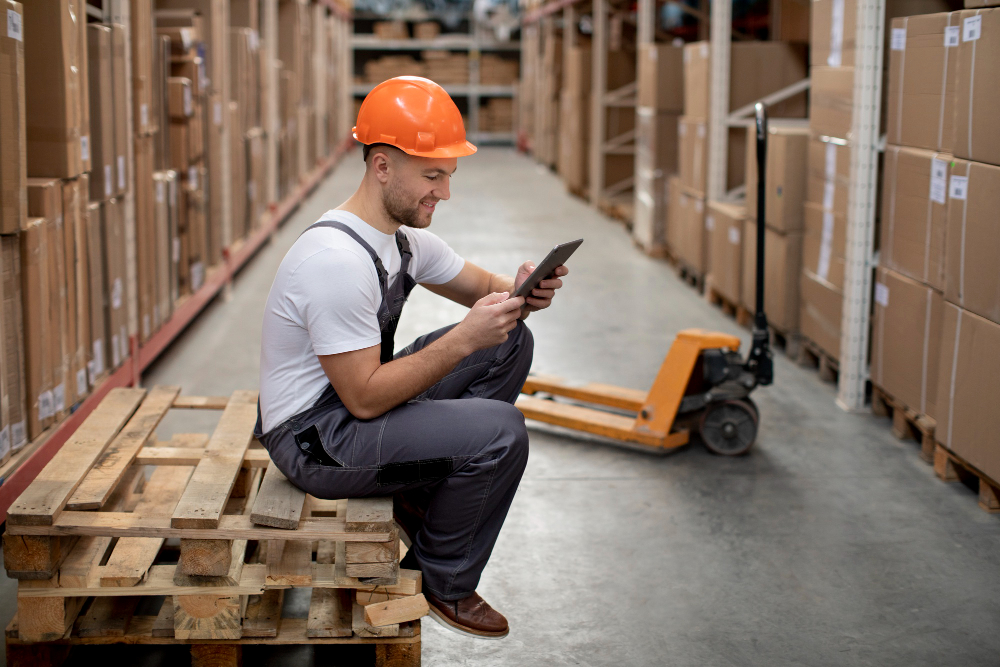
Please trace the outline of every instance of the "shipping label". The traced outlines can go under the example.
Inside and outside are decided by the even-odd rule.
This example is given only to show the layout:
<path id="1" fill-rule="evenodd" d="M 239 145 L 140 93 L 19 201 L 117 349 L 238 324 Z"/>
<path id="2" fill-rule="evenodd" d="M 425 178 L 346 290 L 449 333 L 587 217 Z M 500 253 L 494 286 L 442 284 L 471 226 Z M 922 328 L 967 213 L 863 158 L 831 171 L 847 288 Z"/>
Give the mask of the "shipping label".
<path id="1" fill-rule="evenodd" d="M 65 383 L 61 383 L 54 388 L 52 393 L 54 414 L 62 413 L 66 409 L 65 396 Z"/>
<path id="2" fill-rule="evenodd" d="M 736 245 L 740 244 L 740 231 L 738 227 L 733 227 L 731 226 L 728 231 L 728 239 L 731 244 Z"/>
<path id="3" fill-rule="evenodd" d="M 905 27 L 903 28 L 893 28 L 891 32 L 890 47 L 892 51 L 904 51 L 906 46 L 906 41 L 907 31 Z"/>
<path id="4" fill-rule="evenodd" d="M 962 40 L 965 42 L 978 40 L 981 36 L 982 20 L 981 14 L 964 19 L 963 23 Z"/>
<path id="5" fill-rule="evenodd" d="M 113 179 L 112 172 L 112 168 L 111 164 L 107 164 L 104 166 L 105 186 L 105 197 L 112 197 Z"/>
<path id="6" fill-rule="evenodd" d="M 46 391 L 39 395 L 39 404 L 38 413 L 40 421 L 48 419 L 53 416 L 53 396 L 51 391 Z"/>
<path id="7" fill-rule="evenodd" d="M 949 196 L 951 199 L 962 200 L 966 200 L 968 188 L 968 177 L 962 176 L 952 175 L 950 181 Z"/>
<path id="8" fill-rule="evenodd" d="M 957 47 L 960 43 L 961 29 L 959 26 L 949 26 L 945 28 L 944 37 L 944 46 L 947 48 Z"/>
<path id="9" fill-rule="evenodd" d="M 705 217 L 705 227 L 708 232 L 714 231 L 715 223 L 714 216 L 709 215 Z"/>
<path id="10" fill-rule="evenodd" d="M 2 459 L 10 453 L 11 448 L 10 431 L 9 427 L 4 427 L 0 432 L 0 459 Z"/>
<path id="11" fill-rule="evenodd" d="M 77 372 L 77 394 L 81 397 L 87 393 L 88 387 L 87 377 L 87 373 L 86 369 L 82 369 Z"/>
<path id="12" fill-rule="evenodd" d="M 111 338 L 112 356 L 112 365 L 115 369 L 120 365 L 121 361 L 120 351 L 118 338 L 118 334 L 112 334 Z"/>
<path id="13" fill-rule="evenodd" d="M 121 346 L 120 355 L 123 360 L 129 357 L 129 340 L 126 327 L 123 323 L 120 328 L 120 332 L 119 341 Z"/>
<path id="14" fill-rule="evenodd" d="M 119 190 L 124 191 L 126 188 L 126 180 L 125 167 L 126 163 L 124 154 L 117 157 L 118 177 L 118 186 Z"/>
<path id="15" fill-rule="evenodd" d="M 89 135 L 85 135 L 81 137 L 81 159 L 84 161 L 90 161 Z"/>
<path id="16" fill-rule="evenodd" d="M 11 425 L 11 444 L 14 451 L 20 450 L 27 442 L 27 434 L 25 422 L 24 421 Z"/>
<path id="17" fill-rule="evenodd" d="M 7 37 L 19 41 L 23 41 L 22 15 L 11 9 L 7 9 Z"/>
<path id="18" fill-rule="evenodd" d="M 111 299 L 113 309 L 117 310 L 122 306 L 123 286 L 121 278 L 116 278 L 113 284 Z"/>
<path id="19" fill-rule="evenodd" d="M 947 191 L 947 165 L 946 161 L 935 158 L 932 160 L 930 188 L 929 196 L 932 201 L 939 204 L 945 204 Z"/>
<path id="20" fill-rule="evenodd" d="M 875 302 L 883 307 L 888 307 L 889 303 L 889 290 L 888 286 L 882 283 L 876 283 L 875 288 Z"/>

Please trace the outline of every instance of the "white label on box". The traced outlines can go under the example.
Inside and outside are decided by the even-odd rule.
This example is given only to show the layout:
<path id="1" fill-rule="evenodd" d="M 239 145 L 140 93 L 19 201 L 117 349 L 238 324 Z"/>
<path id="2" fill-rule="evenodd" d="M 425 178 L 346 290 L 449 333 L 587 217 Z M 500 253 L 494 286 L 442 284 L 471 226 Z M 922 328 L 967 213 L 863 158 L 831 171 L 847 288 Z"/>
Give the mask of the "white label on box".
<path id="1" fill-rule="evenodd" d="M 945 28 L 944 37 L 944 46 L 947 48 L 956 47 L 960 44 L 961 28 L 958 26 L 949 26 Z"/>
<path id="2" fill-rule="evenodd" d="M 144 103 L 140 105 L 140 113 L 141 125 L 144 127 L 148 126 L 148 120 L 149 116 L 148 111 L 148 105 Z"/>
<path id="3" fill-rule="evenodd" d="M 698 138 L 704 138 L 706 134 L 706 128 L 704 124 L 699 124 L 697 127 L 697 134 Z"/>
<path id="4" fill-rule="evenodd" d="M 24 421 L 11 425 L 11 437 L 12 447 L 15 452 L 21 449 L 26 444 L 27 440 L 26 427 Z"/>
<path id="5" fill-rule="evenodd" d="M 706 42 L 702 42 L 700 46 L 700 56 L 707 59 L 709 56 L 709 44 Z"/>
<path id="6" fill-rule="evenodd" d="M 119 190 L 124 191 L 126 188 L 126 183 L 125 166 L 126 164 L 124 155 L 119 155 L 117 159 L 118 173 L 118 186 Z"/>
<path id="7" fill-rule="evenodd" d="M 827 180 L 836 178 L 837 166 L 837 146 L 832 143 L 827 143 L 825 150 L 825 176 Z"/>
<path id="8" fill-rule="evenodd" d="M 740 244 L 740 231 L 738 227 L 730 227 L 728 231 L 728 239 L 731 244 L 736 245 Z"/>
<path id="9" fill-rule="evenodd" d="M 197 262 L 191 265 L 191 275 L 192 289 L 196 291 L 202 286 L 204 275 L 204 268 L 202 262 Z"/>
<path id="10" fill-rule="evenodd" d="M 876 283 L 875 288 L 875 302 L 883 307 L 888 307 L 889 301 L 889 290 L 888 286 L 882 283 Z"/>
<path id="11" fill-rule="evenodd" d="M 180 260 L 181 243 L 179 237 L 174 237 L 172 245 L 172 259 L 173 263 L 178 263 Z"/>
<path id="12" fill-rule="evenodd" d="M 203 91 L 206 88 L 210 85 L 210 82 L 207 73 L 206 67 L 203 58 L 199 64 L 199 77 L 200 81 L 199 92 Z"/>
<path id="13" fill-rule="evenodd" d="M 95 375 L 99 375 L 104 372 L 104 367 L 105 363 L 103 357 L 103 339 L 94 340 L 93 347 L 93 360 L 92 362 L 94 367 Z"/>
<path id="14" fill-rule="evenodd" d="M 981 37 L 982 15 L 976 15 L 964 19 L 963 24 L 962 40 L 965 42 L 977 40 Z"/>
<path id="15" fill-rule="evenodd" d="M 834 206 L 835 192 L 835 184 L 833 180 L 827 180 L 824 184 L 824 188 L 823 209 L 826 211 L 832 211 Z"/>
<path id="16" fill-rule="evenodd" d="M 968 182 L 968 177 L 962 176 L 952 175 L 950 181 L 949 196 L 951 199 L 964 200 L 967 198 Z"/>
<path id="17" fill-rule="evenodd" d="M 183 88 L 184 96 L 183 105 L 184 103 L 184 115 L 189 117 L 193 115 L 193 103 L 191 89 L 189 86 Z"/>
<path id="18" fill-rule="evenodd" d="M 143 337 L 145 338 L 149 336 L 150 332 L 150 326 L 151 322 L 148 314 L 143 316 L 142 327 L 143 325 Z"/>
<path id="19" fill-rule="evenodd" d="M 65 387 L 64 383 L 61 383 L 53 389 L 53 400 L 55 413 L 61 413 L 66 409 L 65 396 Z"/>
<path id="20" fill-rule="evenodd" d="M 22 16 L 10 8 L 7 11 L 7 34 L 8 38 L 15 39 L 23 42 Z"/>
<path id="21" fill-rule="evenodd" d="M 89 376 L 89 384 L 92 388 L 96 383 L 96 378 L 97 374 L 95 368 L 93 359 L 87 363 L 87 372 Z"/>
<path id="22" fill-rule="evenodd" d="M 197 190 L 198 188 L 198 172 L 197 167 L 191 166 L 188 170 L 188 180 L 189 184 L 192 189 Z"/>
<path id="23" fill-rule="evenodd" d="M 104 165 L 105 189 L 105 197 L 111 197 L 112 195 L 113 184 L 112 167 L 110 164 Z"/>
<path id="24" fill-rule="evenodd" d="M 9 454 L 11 448 L 10 433 L 9 427 L 4 427 L 0 432 L 0 460 Z"/>
<path id="25" fill-rule="evenodd" d="M 193 29 L 189 28 L 181 28 L 179 32 L 182 41 L 182 45 L 184 50 L 188 50 L 191 48 L 193 40 Z"/>
<path id="26" fill-rule="evenodd" d="M 90 161 L 89 139 L 89 135 L 81 136 L 81 160 L 86 161 Z"/>
<path id="27" fill-rule="evenodd" d="M 51 391 L 46 391 L 39 395 L 39 409 L 38 407 L 39 421 L 49 419 L 53 414 L 53 397 Z"/>
<path id="28" fill-rule="evenodd" d="M 830 44 L 830 53 L 827 59 L 827 66 L 838 67 L 842 65 L 842 56 L 844 32 L 844 0 L 833 0 L 831 11 Z"/>
<path id="29" fill-rule="evenodd" d="M 905 50 L 906 44 L 906 37 L 907 31 L 905 27 L 903 28 L 893 28 L 891 32 L 890 49 L 896 51 L 901 51 Z"/>
<path id="30" fill-rule="evenodd" d="M 695 199 L 695 209 L 698 214 L 702 213 L 702 212 L 704 208 L 704 204 L 703 200 L 699 199 Z"/>
<path id="31" fill-rule="evenodd" d="M 123 287 L 121 278 L 116 278 L 113 284 L 111 297 L 112 309 L 117 310 L 122 306 L 122 299 Z"/>
<path id="32" fill-rule="evenodd" d="M 832 245 L 834 229 L 834 214 L 830 211 L 824 211 L 823 226 L 822 232 L 820 254 L 816 274 L 823 280 L 827 280 L 829 273 L 832 250 Z"/>
<path id="33" fill-rule="evenodd" d="M 935 203 L 946 204 L 947 186 L 947 165 L 946 161 L 934 158 L 932 162 L 929 198 Z"/>
<path id="34" fill-rule="evenodd" d="M 255 29 L 250 31 L 249 38 L 250 50 L 257 51 L 259 47 L 259 38 L 258 33 Z M 654 55 L 653 57 L 655 58 L 656 49 L 651 49 Z"/>
<path id="35" fill-rule="evenodd" d="M 126 328 L 124 324 L 120 328 L 120 333 L 119 340 L 121 347 L 121 358 L 124 359 L 129 356 L 129 341 Z"/>
<path id="36" fill-rule="evenodd" d="M 162 181 L 156 181 L 156 201 L 161 204 L 165 202 L 166 192 L 165 183 Z"/>
<path id="37" fill-rule="evenodd" d="M 223 121 L 222 112 L 222 106 L 221 102 L 214 102 L 214 122 L 216 126 L 221 126 Z"/>
<path id="38" fill-rule="evenodd" d="M 85 369 L 82 369 L 77 372 L 77 394 L 81 397 L 87 393 L 88 386 L 87 381 L 87 373 Z"/>
<path id="39" fill-rule="evenodd" d="M 118 334 L 112 334 L 111 338 L 112 354 L 112 365 L 115 369 L 120 365 L 121 361 L 119 345 L 118 338 Z"/>
<path id="40" fill-rule="evenodd" d="M 714 231 L 715 224 L 714 217 L 715 216 L 709 215 L 705 217 L 705 227 L 707 231 Z"/>

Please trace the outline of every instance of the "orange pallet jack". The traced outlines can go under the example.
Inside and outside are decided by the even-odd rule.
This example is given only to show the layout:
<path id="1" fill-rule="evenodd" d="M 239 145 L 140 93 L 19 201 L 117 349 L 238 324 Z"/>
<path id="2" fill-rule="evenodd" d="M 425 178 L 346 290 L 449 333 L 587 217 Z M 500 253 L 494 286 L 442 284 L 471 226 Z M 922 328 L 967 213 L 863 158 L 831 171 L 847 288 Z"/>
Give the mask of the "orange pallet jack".
<path id="1" fill-rule="evenodd" d="M 739 353 L 741 341 L 737 336 L 697 329 L 683 330 L 677 335 L 648 393 L 602 384 L 570 385 L 556 378 L 529 375 L 516 405 L 527 418 L 662 451 L 686 445 L 696 431 L 708 450 L 716 454 L 734 456 L 747 453 L 756 440 L 760 413 L 749 395 L 759 385 L 770 385 L 773 380 L 773 367 L 767 321 L 764 311 L 764 234 L 766 183 L 767 113 L 759 102 L 756 106 L 757 190 L 757 242 L 755 312 L 750 353 L 744 360 Z M 586 406 L 579 403 L 613 408 L 616 412 Z M 572 403 L 557 401 L 552 397 L 568 398 Z"/>

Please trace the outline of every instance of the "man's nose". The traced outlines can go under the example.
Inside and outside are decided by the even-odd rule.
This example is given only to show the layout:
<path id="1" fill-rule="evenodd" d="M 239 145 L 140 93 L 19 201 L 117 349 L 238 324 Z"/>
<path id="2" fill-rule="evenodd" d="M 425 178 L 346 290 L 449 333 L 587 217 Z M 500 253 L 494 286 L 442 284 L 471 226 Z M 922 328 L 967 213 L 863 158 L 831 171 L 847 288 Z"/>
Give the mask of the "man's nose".
<path id="1" fill-rule="evenodd" d="M 450 199 L 450 179 L 446 176 L 443 180 L 443 184 L 440 185 L 433 190 L 432 194 L 439 199 L 446 200 Z"/>

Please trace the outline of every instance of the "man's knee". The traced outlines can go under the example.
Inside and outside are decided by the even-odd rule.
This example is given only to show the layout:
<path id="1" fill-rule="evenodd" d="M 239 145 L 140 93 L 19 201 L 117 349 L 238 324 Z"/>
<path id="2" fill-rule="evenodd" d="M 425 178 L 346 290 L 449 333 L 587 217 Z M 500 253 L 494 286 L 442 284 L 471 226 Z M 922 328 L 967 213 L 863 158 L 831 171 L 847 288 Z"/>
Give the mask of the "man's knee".
<path id="1" fill-rule="evenodd" d="M 509 461 L 512 465 L 525 465 L 527 461 L 529 439 L 523 414 L 513 404 L 495 400 L 487 400 L 490 421 L 497 429 L 497 436 L 494 441 L 500 448 L 500 455 L 502 459 Z"/>

